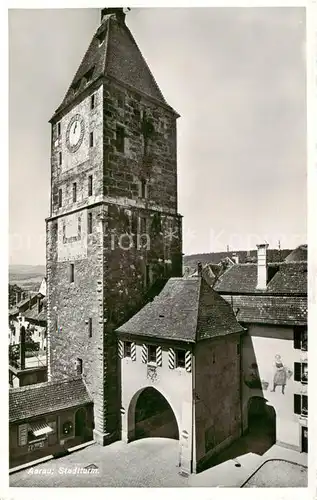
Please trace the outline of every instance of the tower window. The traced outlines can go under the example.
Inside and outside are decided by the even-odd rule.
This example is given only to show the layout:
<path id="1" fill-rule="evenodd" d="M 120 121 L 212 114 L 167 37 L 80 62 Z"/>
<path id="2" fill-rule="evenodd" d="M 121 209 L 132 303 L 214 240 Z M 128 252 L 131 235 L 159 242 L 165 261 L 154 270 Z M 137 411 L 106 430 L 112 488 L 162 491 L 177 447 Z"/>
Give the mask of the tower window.
<path id="1" fill-rule="evenodd" d="M 91 175 L 89 175 L 88 180 L 88 196 L 92 196 L 93 192 L 93 176 Z"/>
<path id="2" fill-rule="evenodd" d="M 92 214 L 90 211 L 88 214 L 88 234 L 91 234 L 92 232 Z"/>
<path id="3" fill-rule="evenodd" d="M 76 202 L 77 200 L 77 183 L 75 183 L 77 182 L 73 183 L 73 202 Z"/>
<path id="4" fill-rule="evenodd" d="M 175 351 L 176 357 L 176 367 L 184 368 L 185 366 L 185 350 L 177 350 Z"/>
<path id="5" fill-rule="evenodd" d="M 145 178 L 141 179 L 139 189 L 139 196 L 142 198 L 146 198 L 147 196 L 147 183 L 145 179 L 143 179 Z"/>
<path id="6" fill-rule="evenodd" d="M 95 108 L 95 95 L 94 93 L 91 97 L 90 104 L 90 106 L 91 110 Z"/>
<path id="7" fill-rule="evenodd" d="M 61 208 L 62 206 L 62 189 L 59 189 L 58 194 L 58 207 Z"/>
<path id="8" fill-rule="evenodd" d="M 94 136 L 93 132 L 90 132 L 89 139 L 89 146 L 92 147 L 94 146 Z"/>
<path id="9" fill-rule="evenodd" d="M 81 358 L 77 358 L 76 365 L 76 367 L 77 375 L 81 375 L 83 372 L 83 362 Z"/>
<path id="10" fill-rule="evenodd" d="M 156 363 L 156 346 L 154 345 L 148 345 L 148 362 L 152 362 Z"/>
<path id="11" fill-rule="evenodd" d="M 73 283 L 74 281 L 74 264 L 70 264 L 70 268 L 69 272 L 70 276 L 70 282 Z"/>
<path id="12" fill-rule="evenodd" d="M 116 131 L 116 147 L 117 151 L 122 152 L 124 152 L 124 142 L 125 136 L 124 131 L 124 127 L 120 126 L 117 126 Z"/>
<path id="13" fill-rule="evenodd" d="M 131 358 L 131 352 L 132 342 L 127 341 L 125 342 L 124 343 L 124 357 L 127 358 Z"/>
<path id="14" fill-rule="evenodd" d="M 58 138 L 61 134 L 61 122 L 58 122 L 57 125 L 57 132 Z"/>
<path id="15" fill-rule="evenodd" d="M 88 330 L 89 338 L 93 337 L 92 336 L 92 318 L 89 318 L 88 321 Z"/>
<path id="16" fill-rule="evenodd" d="M 59 152 L 59 165 L 62 165 L 62 152 Z"/>

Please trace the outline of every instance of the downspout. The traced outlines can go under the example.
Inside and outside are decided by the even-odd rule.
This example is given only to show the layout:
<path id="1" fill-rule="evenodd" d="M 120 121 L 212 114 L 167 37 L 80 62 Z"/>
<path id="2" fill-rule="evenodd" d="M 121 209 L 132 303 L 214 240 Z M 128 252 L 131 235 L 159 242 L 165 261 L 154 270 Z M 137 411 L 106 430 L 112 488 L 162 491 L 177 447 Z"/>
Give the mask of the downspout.
<path id="1" fill-rule="evenodd" d="M 196 473 L 196 438 L 195 440 L 196 434 L 195 408 L 196 402 L 196 384 L 195 357 L 195 351 L 196 343 L 192 351 L 192 434 L 191 438 L 192 442 L 191 465 L 191 471 L 192 473 Z M 194 463 L 195 465 L 195 471 L 194 468 Z"/>

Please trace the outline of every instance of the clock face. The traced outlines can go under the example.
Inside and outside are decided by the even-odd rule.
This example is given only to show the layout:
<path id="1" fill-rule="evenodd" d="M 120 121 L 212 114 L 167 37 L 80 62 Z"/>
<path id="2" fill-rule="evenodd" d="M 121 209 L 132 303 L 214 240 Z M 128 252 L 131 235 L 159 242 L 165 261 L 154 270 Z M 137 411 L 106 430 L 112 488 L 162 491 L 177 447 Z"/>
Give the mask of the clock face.
<path id="1" fill-rule="evenodd" d="M 84 120 L 81 115 L 77 114 L 77 115 L 73 116 L 68 125 L 66 133 L 66 144 L 69 151 L 73 153 L 78 150 L 83 140 L 84 133 L 85 129 Z"/>

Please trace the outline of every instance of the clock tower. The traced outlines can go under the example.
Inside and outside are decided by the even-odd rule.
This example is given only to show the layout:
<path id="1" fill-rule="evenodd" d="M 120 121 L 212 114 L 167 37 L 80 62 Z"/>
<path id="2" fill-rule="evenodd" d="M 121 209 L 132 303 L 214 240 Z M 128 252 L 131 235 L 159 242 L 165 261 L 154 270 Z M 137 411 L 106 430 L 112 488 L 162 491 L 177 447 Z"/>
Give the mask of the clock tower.
<path id="1" fill-rule="evenodd" d="M 100 23 L 61 104 L 51 119 L 51 202 L 50 215 L 47 221 L 47 270 L 49 379 L 67 378 L 82 374 L 94 402 L 94 436 L 97 442 L 105 444 L 120 437 L 120 375 L 114 329 L 123 323 L 158 292 L 165 280 L 172 276 L 180 276 L 182 271 L 182 244 L 181 217 L 177 211 L 176 121 L 179 116 L 166 102 L 137 45 L 125 22 L 125 12 L 121 8 L 102 9 Z"/>

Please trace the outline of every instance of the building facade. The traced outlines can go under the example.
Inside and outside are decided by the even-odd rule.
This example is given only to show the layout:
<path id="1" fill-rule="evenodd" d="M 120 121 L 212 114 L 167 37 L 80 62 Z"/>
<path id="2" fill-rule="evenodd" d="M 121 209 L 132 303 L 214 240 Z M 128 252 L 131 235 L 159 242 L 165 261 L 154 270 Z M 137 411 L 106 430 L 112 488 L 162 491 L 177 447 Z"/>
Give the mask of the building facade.
<path id="1" fill-rule="evenodd" d="M 179 465 L 181 473 L 189 474 L 198 470 L 207 460 L 240 436 L 242 432 L 240 373 L 240 339 L 243 329 L 236 320 L 230 305 L 213 290 L 200 274 L 196 277 L 182 278 L 171 278 L 157 297 L 117 330 L 119 346 L 118 351 L 121 362 L 121 392 L 122 438 L 126 443 L 141 437 L 160 436 L 179 439 Z"/>
<path id="2" fill-rule="evenodd" d="M 254 414 L 259 416 L 270 413 L 274 437 L 277 443 L 307 453 L 308 443 L 308 398 L 307 391 L 308 375 L 307 344 L 307 262 L 290 258 L 283 262 L 268 265 L 267 258 L 267 245 L 258 245 L 258 264 L 248 264 L 234 265 L 224 273 L 214 287 L 231 305 L 239 322 L 247 329 L 242 338 L 242 403 L 244 432 L 249 428 L 249 420 Z"/>
<path id="3" fill-rule="evenodd" d="M 51 209 L 47 224 L 47 282 L 48 304 L 49 379 L 54 380 L 82 373 L 94 401 L 95 438 L 101 445 L 120 437 L 120 386 L 118 379 L 117 343 L 114 329 L 125 321 L 147 301 L 147 294 L 151 286 L 171 276 L 180 276 L 182 271 L 182 242 L 181 217 L 177 211 L 176 122 L 178 115 L 166 102 L 133 37 L 126 25 L 123 9 L 103 9 L 100 24 L 61 105 L 51 119 L 52 132 L 51 149 Z"/>
<path id="4" fill-rule="evenodd" d="M 83 382 L 81 376 L 70 380 L 40 383 L 10 390 L 9 397 L 9 467 L 13 468 L 19 465 L 52 455 L 57 457 L 70 448 L 92 439 L 93 418 L 92 401 Z"/>

